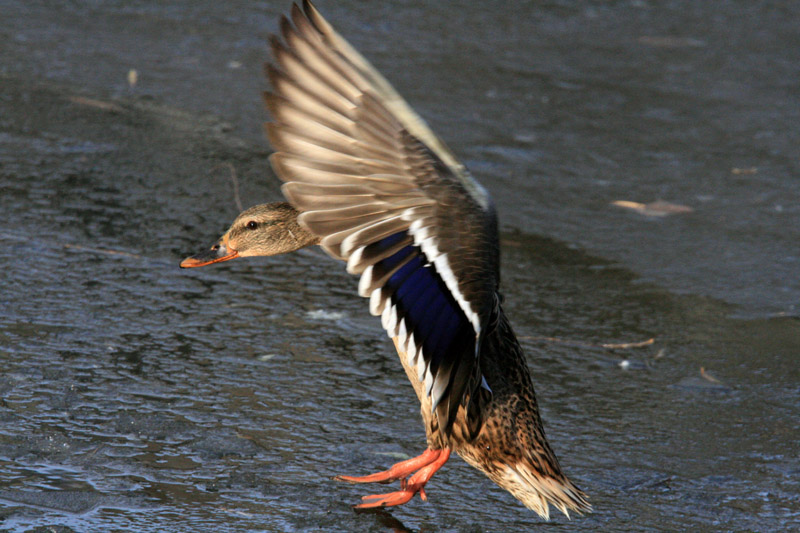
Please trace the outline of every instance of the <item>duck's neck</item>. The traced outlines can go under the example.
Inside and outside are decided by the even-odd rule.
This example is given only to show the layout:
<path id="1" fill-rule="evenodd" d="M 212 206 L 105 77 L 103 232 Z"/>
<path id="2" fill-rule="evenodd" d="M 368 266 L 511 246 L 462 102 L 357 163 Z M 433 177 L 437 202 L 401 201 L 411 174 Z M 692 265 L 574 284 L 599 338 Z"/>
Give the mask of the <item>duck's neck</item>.
<path id="1" fill-rule="evenodd" d="M 307 230 L 299 224 L 298 219 L 299 213 L 289 204 L 285 202 L 285 208 L 291 211 L 292 214 L 285 219 L 283 223 L 285 227 L 282 236 L 274 243 L 279 249 L 276 253 L 288 253 L 313 245 L 319 244 L 320 238 Z"/>

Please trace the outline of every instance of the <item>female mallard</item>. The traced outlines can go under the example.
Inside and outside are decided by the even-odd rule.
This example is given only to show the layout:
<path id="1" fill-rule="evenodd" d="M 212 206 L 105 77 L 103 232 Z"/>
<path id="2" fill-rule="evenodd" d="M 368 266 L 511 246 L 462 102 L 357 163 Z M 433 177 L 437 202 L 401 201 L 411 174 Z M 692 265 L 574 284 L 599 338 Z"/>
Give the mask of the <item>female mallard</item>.
<path id="1" fill-rule="evenodd" d="M 181 267 L 201 266 L 241 256 L 276 255 L 318 243 L 329 255 L 347 262 L 347 272 L 360 275 L 359 295 L 369 297 L 371 314 L 380 316 L 421 403 L 429 448 L 420 456 L 394 465 L 387 471 L 363 477 L 339 476 L 340 480 L 356 483 L 402 480 L 401 491 L 365 497 L 361 508 L 400 505 L 419 493 L 425 499 L 424 485 L 454 451 L 543 517 L 548 519 L 550 503 L 566 514 L 592 510 L 584 494 L 563 473 L 545 437 L 531 381 L 522 350 L 503 311 L 499 294 L 499 256 L 497 220 L 490 196 L 379 73 L 326 22 L 307 0 L 302 10 L 294 4 L 291 20 L 281 19 L 282 42 L 274 36 L 271 41 L 276 64 L 266 66 L 273 90 L 264 97 L 274 121 L 267 125 L 269 139 L 276 151 L 269 160 L 284 183 L 282 190 L 289 202 L 260 205 L 244 211 L 212 249 L 183 261 Z"/>

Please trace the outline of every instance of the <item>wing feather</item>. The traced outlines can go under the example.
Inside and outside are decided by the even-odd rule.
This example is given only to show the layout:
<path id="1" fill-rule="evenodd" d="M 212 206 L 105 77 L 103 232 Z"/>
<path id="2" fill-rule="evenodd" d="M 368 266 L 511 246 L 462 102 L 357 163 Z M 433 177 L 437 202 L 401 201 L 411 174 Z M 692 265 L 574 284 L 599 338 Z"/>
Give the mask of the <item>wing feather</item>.
<path id="1" fill-rule="evenodd" d="M 361 276 L 358 293 L 370 299 L 370 312 L 381 316 L 383 327 L 407 349 L 408 364 L 416 367 L 444 431 L 448 432 L 456 411 L 474 393 L 475 383 L 480 383 L 480 344 L 491 318 L 498 281 L 498 257 L 496 217 L 489 196 L 388 82 L 330 26 L 307 0 L 302 7 L 293 6 L 290 19 L 281 19 L 281 38 L 270 39 L 276 65 L 266 67 L 273 89 L 264 98 L 274 121 L 267 125 L 268 138 L 277 152 L 269 159 L 284 184 L 284 195 L 301 213 L 298 221 L 321 238 L 321 246 L 334 257 L 347 261 L 347 271 Z"/>

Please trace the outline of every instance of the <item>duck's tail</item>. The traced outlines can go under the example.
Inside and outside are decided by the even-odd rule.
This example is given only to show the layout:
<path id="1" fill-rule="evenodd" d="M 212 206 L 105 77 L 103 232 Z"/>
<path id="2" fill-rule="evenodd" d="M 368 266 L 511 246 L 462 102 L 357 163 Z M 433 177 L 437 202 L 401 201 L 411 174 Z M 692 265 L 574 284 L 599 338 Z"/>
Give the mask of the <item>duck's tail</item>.
<path id="1" fill-rule="evenodd" d="M 506 464 L 494 473 L 499 479 L 491 475 L 494 481 L 507 490 L 529 508 L 537 513 L 545 520 L 549 519 L 551 504 L 570 518 L 570 510 L 580 514 L 592 512 L 592 508 L 585 494 L 567 478 L 560 473 L 553 475 L 539 471 L 527 461 L 510 465 Z"/>
<path id="2" fill-rule="evenodd" d="M 470 452 L 481 448 L 462 449 L 457 452 L 467 462 L 485 473 L 488 477 L 546 520 L 550 518 L 550 504 L 570 518 L 570 511 L 580 515 L 591 512 L 592 508 L 585 493 L 572 483 L 562 472 L 554 455 L 524 452 L 516 456 L 506 455 L 502 459 L 496 456 L 490 460 Z"/>

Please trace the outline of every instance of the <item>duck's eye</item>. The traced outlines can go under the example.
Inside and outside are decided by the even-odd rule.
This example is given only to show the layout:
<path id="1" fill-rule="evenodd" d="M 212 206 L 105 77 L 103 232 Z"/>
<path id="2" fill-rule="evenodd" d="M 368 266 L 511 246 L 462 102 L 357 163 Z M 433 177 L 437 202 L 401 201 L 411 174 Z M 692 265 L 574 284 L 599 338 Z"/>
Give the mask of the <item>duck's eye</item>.
<path id="1" fill-rule="evenodd" d="M 258 226 L 258 224 L 256 221 L 250 220 L 246 225 L 247 228 L 251 230 L 255 230 Z"/>

